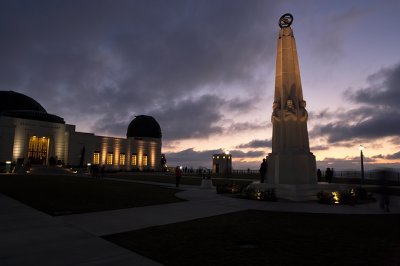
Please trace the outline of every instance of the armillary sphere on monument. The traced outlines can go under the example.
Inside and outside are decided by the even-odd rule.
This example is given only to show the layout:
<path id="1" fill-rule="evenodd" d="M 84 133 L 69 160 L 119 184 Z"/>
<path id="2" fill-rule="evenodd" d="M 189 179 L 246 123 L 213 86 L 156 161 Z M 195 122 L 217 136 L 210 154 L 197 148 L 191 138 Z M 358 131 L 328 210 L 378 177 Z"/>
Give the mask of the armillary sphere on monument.
<path id="1" fill-rule="evenodd" d="M 285 13 L 287 14 L 282 15 L 279 20 L 279 24 L 280 28 L 284 28 L 288 27 L 292 24 L 293 20 L 293 15 L 289 13 Z"/>

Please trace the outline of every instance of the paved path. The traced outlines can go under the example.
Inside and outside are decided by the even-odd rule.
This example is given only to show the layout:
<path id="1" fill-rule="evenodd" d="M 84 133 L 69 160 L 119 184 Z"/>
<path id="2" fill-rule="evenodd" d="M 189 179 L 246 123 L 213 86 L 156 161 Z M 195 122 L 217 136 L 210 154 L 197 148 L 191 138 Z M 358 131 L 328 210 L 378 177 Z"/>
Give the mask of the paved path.
<path id="1" fill-rule="evenodd" d="M 150 265 L 161 265 L 137 254 L 117 246 L 98 237 L 99 236 L 154 226 L 184 221 L 248 209 L 278 211 L 328 213 L 363 214 L 383 214 L 376 203 L 351 206 L 329 206 L 316 203 L 270 202 L 260 202 L 233 198 L 225 195 L 217 195 L 214 190 L 207 190 L 192 186 L 181 186 L 184 191 L 177 193 L 178 197 L 188 200 L 183 202 L 135 208 L 53 217 L 33 209 L 19 202 L 0 194 L 0 265 Z M 391 213 L 400 213 L 400 197 L 391 197 Z M 173 185 L 156 183 L 165 187 L 173 187 Z"/>

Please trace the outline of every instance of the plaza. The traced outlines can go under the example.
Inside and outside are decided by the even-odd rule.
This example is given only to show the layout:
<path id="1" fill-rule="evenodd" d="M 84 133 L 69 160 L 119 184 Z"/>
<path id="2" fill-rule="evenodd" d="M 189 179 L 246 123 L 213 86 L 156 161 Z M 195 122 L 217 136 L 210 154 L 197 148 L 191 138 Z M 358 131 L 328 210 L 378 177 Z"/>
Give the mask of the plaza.
<path id="1" fill-rule="evenodd" d="M 148 257 L 144 257 L 136 253 L 120 247 L 105 240 L 104 237 L 115 234 L 170 225 L 178 225 L 179 231 L 179 223 L 188 222 L 246 211 L 260 211 L 264 213 L 292 213 L 294 218 L 296 213 L 301 214 L 329 214 L 341 220 L 347 215 L 368 218 L 377 216 L 396 219 L 400 213 L 400 196 L 391 196 L 391 211 L 388 215 L 379 208 L 378 202 L 353 206 L 343 205 L 325 205 L 315 202 L 294 202 L 282 200 L 275 202 L 265 202 L 234 198 L 216 193 L 215 189 L 203 189 L 198 185 L 185 185 L 180 186 L 181 191 L 176 193 L 176 197 L 185 201 L 158 205 L 65 215 L 51 216 L 39 211 L 1 194 L 0 201 L 1 208 L 0 221 L 2 236 L 0 243 L 0 259 L 1 265 L 36 265 L 40 261 L 40 265 L 163 265 Z M 108 176 L 106 180 L 140 184 L 144 183 L 168 189 L 174 188 L 174 184 L 157 182 L 130 180 L 125 176 L 116 174 Z M 394 235 L 398 237 L 398 230 L 390 227 Z M 86 180 L 92 178 L 84 175 L 79 177 Z M 235 233 L 226 228 L 226 234 Z M 399 261 L 395 258 L 386 258 L 390 261 Z M 155 173 L 150 176 L 160 176 Z"/>

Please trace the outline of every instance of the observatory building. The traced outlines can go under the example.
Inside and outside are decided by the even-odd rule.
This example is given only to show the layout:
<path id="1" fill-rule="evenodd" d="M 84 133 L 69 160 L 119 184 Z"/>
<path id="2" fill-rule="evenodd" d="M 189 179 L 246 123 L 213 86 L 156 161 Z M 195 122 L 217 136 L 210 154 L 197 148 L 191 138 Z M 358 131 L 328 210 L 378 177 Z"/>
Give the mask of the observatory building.
<path id="1" fill-rule="evenodd" d="M 88 164 L 105 165 L 107 169 L 118 170 L 160 170 L 162 136 L 161 129 L 158 123 L 153 117 L 144 115 L 137 116 L 132 120 L 127 129 L 126 138 L 120 138 L 104 136 L 98 136 L 92 133 L 77 132 L 74 125 L 66 124 L 63 118 L 53 114 L 49 114 L 37 101 L 23 94 L 11 91 L 0 91 L 0 162 L 28 163 L 42 165 L 48 165 L 50 161 L 72 166 L 84 165 Z"/>

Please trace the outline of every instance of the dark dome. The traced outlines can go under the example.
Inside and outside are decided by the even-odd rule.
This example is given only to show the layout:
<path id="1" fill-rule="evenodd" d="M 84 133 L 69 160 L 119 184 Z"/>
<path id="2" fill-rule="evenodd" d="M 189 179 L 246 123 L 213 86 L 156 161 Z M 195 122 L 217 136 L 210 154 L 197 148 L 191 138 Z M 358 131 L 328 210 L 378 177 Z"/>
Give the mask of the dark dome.
<path id="1" fill-rule="evenodd" d="M 157 138 L 161 138 L 162 136 L 160 125 L 158 123 L 152 116 L 140 115 L 141 116 L 136 116 L 131 122 L 128 127 L 127 134 L 127 138 L 132 137 L 142 137 Z"/>
<path id="2" fill-rule="evenodd" d="M 23 94 L 12 91 L 0 91 L 0 115 L 19 118 L 34 120 L 44 121 L 58 123 L 65 123 L 64 119 L 58 116 L 50 114 L 36 101 L 30 97 Z"/>
<path id="3" fill-rule="evenodd" d="M 46 111 L 38 102 L 31 98 L 23 94 L 12 91 L 0 91 L 0 112 L 6 111 L 19 110 L 25 110 L 37 111 L 47 113 Z"/>

